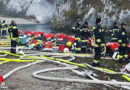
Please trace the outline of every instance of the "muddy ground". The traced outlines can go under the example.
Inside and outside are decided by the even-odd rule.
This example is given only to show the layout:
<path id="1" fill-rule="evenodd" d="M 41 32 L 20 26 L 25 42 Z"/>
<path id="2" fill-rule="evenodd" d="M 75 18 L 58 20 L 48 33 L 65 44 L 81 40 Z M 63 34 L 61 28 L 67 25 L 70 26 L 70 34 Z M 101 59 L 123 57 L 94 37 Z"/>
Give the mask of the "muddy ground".
<path id="1" fill-rule="evenodd" d="M 54 63 L 49 62 L 45 62 L 43 63 L 37 64 L 33 66 L 29 67 L 25 69 L 19 70 L 21 71 L 16 72 L 4 81 L 7 83 L 8 88 L 6 89 L 0 89 L 1 90 L 123 90 L 125 89 L 114 87 L 109 87 L 102 85 L 95 84 L 77 83 L 60 82 L 52 81 L 40 80 L 33 77 L 32 78 L 32 73 L 36 71 L 48 68 L 60 67 L 62 66 Z M 61 71 L 57 71 L 49 72 L 41 74 L 41 75 L 55 77 L 73 78 L 80 79 L 80 78 L 85 79 L 89 79 L 84 77 L 79 76 L 71 71 L 69 70 L 63 70 Z M 10 62 L 0 65 L 0 75 L 3 75 L 7 73 L 11 70 L 17 67 L 28 64 L 29 63 L 27 63 Z M 119 71 L 119 69 L 122 65 L 112 60 L 102 60 L 101 63 L 102 66 L 105 67 L 110 68 L 108 69 Z M 121 81 L 126 81 L 120 76 L 109 75 L 102 73 L 98 72 L 93 70 L 93 72 L 97 74 L 99 76 L 96 78 L 103 80 L 115 79 Z M 86 63 L 86 62 L 91 64 L 92 59 L 90 58 L 80 58 L 76 57 L 76 59 L 72 61 L 74 62 L 81 63 Z M 8 57 L 12 58 L 16 58 L 14 57 L 6 56 L 6 58 Z M 81 70 L 85 70 L 82 68 L 78 69 Z M 63 58 L 65 59 L 69 58 L 68 56 L 67 58 Z"/>

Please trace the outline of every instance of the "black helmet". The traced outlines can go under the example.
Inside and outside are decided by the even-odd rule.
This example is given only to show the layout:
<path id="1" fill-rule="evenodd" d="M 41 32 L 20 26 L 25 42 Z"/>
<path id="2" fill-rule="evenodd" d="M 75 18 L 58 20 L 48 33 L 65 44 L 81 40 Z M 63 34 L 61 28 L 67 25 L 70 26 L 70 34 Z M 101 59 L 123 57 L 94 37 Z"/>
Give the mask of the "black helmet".
<path id="1" fill-rule="evenodd" d="M 77 25 L 81 25 L 81 20 L 78 19 L 77 21 Z"/>
<path id="2" fill-rule="evenodd" d="M 126 23 L 121 23 L 121 26 L 125 25 L 126 27 Z"/>
<path id="3" fill-rule="evenodd" d="M 117 25 L 117 22 L 114 22 L 114 25 Z"/>
<path id="4" fill-rule="evenodd" d="M 88 24 L 87 20 L 84 24 L 84 25 L 88 25 Z"/>
<path id="5" fill-rule="evenodd" d="M 99 24 L 97 23 L 101 22 L 101 18 L 97 18 L 96 20 L 96 24 Z"/>
<path id="6" fill-rule="evenodd" d="M 7 21 L 3 20 L 3 24 L 4 23 Z"/>

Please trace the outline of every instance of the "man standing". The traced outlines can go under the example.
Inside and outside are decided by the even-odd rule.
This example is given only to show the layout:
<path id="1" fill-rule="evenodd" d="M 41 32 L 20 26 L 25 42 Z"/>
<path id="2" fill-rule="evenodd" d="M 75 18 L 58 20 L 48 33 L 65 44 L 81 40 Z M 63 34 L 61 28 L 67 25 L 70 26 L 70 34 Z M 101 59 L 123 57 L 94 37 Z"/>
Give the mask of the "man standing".
<path id="1" fill-rule="evenodd" d="M 2 37 L 5 37 L 7 33 L 7 28 L 8 26 L 6 22 L 4 21 L 6 20 L 3 20 L 2 27 Z"/>
<path id="2" fill-rule="evenodd" d="M 81 29 L 81 22 L 80 19 L 74 27 L 72 27 L 72 31 L 75 35 L 75 38 L 79 38 L 81 34 L 80 27 Z"/>
<path id="3" fill-rule="evenodd" d="M 110 28 L 109 33 L 110 31 L 111 41 L 114 42 L 118 42 L 118 39 L 117 39 L 119 31 L 120 31 L 118 27 L 118 26 L 117 22 L 114 22 L 113 26 Z"/>
<path id="4" fill-rule="evenodd" d="M 119 57 L 118 58 L 120 63 L 125 62 L 129 62 L 128 59 L 128 52 L 127 48 L 128 40 L 126 30 L 126 24 L 124 23 L 121 24 L 121 29 L 118 35 L 119 51 Z"/>
<path id="5" fill-rule="evenodd" d="M 90 37 L 89 29 L 87 20 L 82 26 L 81 29 L 82 30 L 81 35 L 81 43 L 82 47 L 81 45 L 81 51 L 82 53 L 86 53 L 87 46 L 88 40 Z"/>
<path id="6" fill-rule="evenodd" d="M 12 19 L 10 26 L 9 25 L 9 30 L 11 42 L 11 53 L 17 54 L 16 53 L 16 48 L 17 44 L 18 32 L 18 28 L 15 21 L 13 20 Z"/>
<path id="7" fill-rule="evenodd" d="M 95 53 L 94 58 L 92 65 L 95 66 L 100 66 L 100 63 L 99 62 L 101 58 L 101 48 L 105 46 L 104 42 L 105 44 L 104 37 L 104 31 L 101 26 L 102 24 L 101 20 L 102 19 L 98 18 L 96 20 L 96 27 L 93 27 L 93 31 L 94 35 L 93 33 L 94 45 L 94 49 Z"/>

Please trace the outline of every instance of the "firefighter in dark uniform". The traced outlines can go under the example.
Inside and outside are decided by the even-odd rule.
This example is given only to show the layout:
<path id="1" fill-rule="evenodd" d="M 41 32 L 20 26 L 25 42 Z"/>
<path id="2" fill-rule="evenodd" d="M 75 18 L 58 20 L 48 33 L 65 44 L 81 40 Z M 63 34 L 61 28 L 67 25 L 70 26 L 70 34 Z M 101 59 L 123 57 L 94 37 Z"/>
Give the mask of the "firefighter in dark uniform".
<path id="1" fill-rule="evenodd" d="M 95 53 L 94 58 L 92 65 L 95 66 L 100 66 L 100 63 L 99 62 L 101 58 L 101 51 L 102 47 L 106 46 L 105 45 L 104 42 L 105 44 L 104 37 L 104 31 L 101 26 L 102 24 L 101 20 L 102 19 L 98 18 L 96 20 L 96 27 L 93 27 L 93 31 L 94 35 L 93 33 L 94 45 L 94 49 Z"/>
<path id="2" fill-rule="evenodd" d="M 3 20 L 2 27 L 2 37 L 5 37 L 7 32 L 7 28 L 8 26 L 6 22 L 4 21 L 6 20 Z"/>
<path id="3" fill-rule="evenodd" d="M 78 21 L 75 27 L 72 27 L 72 31 L 75 35 L 75 40 L 74 45 L 75 51 L 76 53 L 80 53 L 81 51 L 81 21 Z"/>
<path id="4" fill-rule="evenodd" d="M 120 31 L 118 27 L 118 26 L 117 22 L 114 22 L 113 26 L 110 28 L 109 33 L 110 31 L 111 41 L 114 42 L 118 42 L 118 39 L 117 39 L 119 31 Z"/>
<path id="5" fill-rule="evenodd" d="M 72 32 L 74 33 L 75 37 L 75 38 L 79 38 L 81 34 L 80 29 L 81 31 L 80 27 L 81 29 L 81 21 L 78 21 L 76 25 L 77 26 L 72 27 Z"/>
<path id="6" fill-rule="evenodd" d="M 13 20 L 10 25 L 9 28 L 9 30 L 8 30 L 10 34 L 11 44 L 11 53 L 17 54 L 16 53 L 16 49 L 18 36 L 18 28 L 15 21 Z"/>
<path id="7" fill-rule="evenodd" d="M 129 62 L 128 59 L 128 51 L 127 47 L 128 41 L 126 30 L 126 24 L 124 23 L 121 24 L 121 29 L 118 35 L 119 51 L 119 54 L 118 59 L 120 63 L 125 62 Z"/>
<path id="8" fill-rule="evenodd" d="M 81 45 L 81 51 L 82 53 L 86 53 L 87 46 L 88 40 L 90 36 L 88 24 L 87 20 L 82 26 L 81 29 L 81 43 L 82 47 Z"/>

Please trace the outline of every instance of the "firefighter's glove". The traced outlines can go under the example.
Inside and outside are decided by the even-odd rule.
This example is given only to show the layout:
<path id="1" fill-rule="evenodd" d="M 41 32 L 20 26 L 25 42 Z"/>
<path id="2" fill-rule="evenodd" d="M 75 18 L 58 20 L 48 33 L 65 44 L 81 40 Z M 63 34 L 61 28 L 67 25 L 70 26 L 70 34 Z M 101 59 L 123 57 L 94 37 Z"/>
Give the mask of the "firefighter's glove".
<path id="1" fill-rule="evenodd" d="M 101 44 L 101 47 L 105 47 L 105 44 Z"/>
<path id="2" fill-rule="evenodd" d="M 73 27 L 71 28 L 74 30 L 77 28 Z"/>
<path id="3" fill-rule="evenodd" d="M 122 40 L 118 40 L 119 43 L 122 43 Z"/>
<path id="4" fill-rule="evenodd" d="M 97 43 L 101 43 L 101 39 L 97 39 L 97 41 L 96 39 Z"/>

